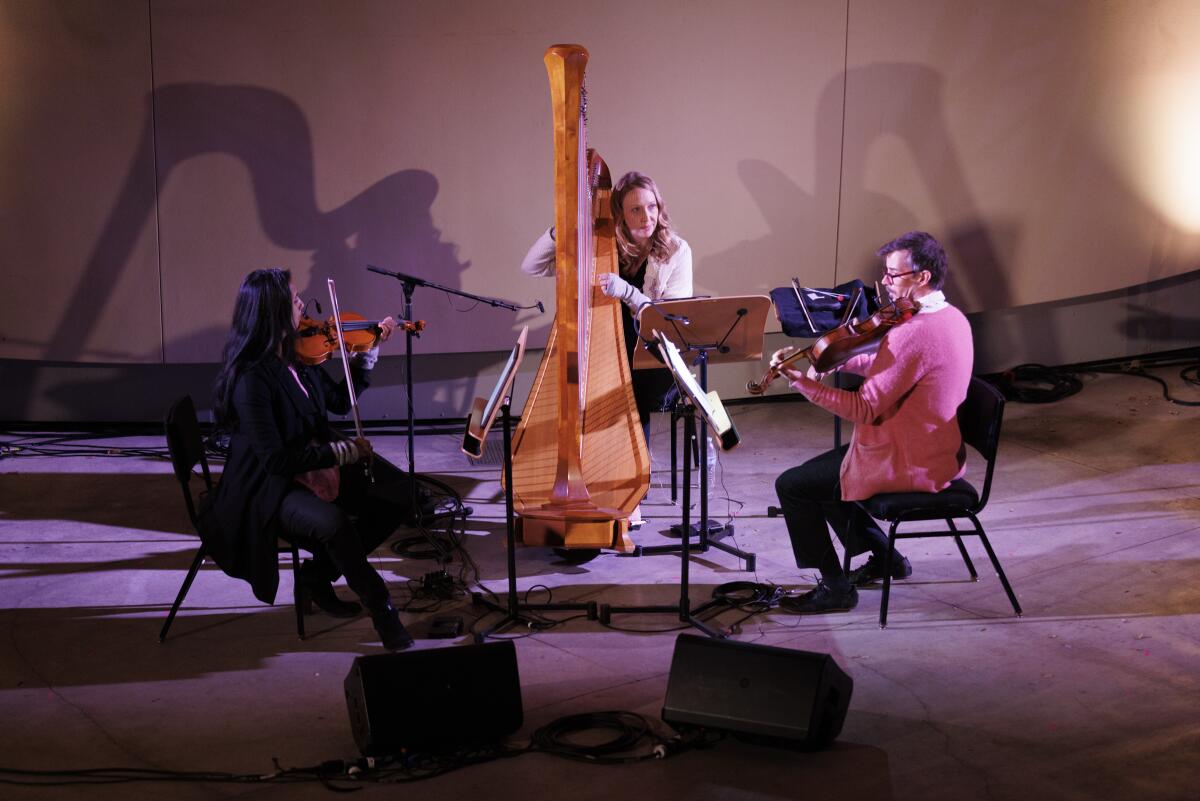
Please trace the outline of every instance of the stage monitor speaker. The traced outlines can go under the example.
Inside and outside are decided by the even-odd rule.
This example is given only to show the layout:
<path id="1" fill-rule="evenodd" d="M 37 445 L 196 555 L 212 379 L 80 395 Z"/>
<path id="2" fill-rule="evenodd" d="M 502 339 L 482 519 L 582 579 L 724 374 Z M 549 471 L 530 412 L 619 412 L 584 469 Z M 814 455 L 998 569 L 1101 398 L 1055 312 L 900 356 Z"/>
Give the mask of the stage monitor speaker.
<path id="1" fill-rule="evenodd" d="M 734 733 L 772 742 L 810 749 L 826 746 L 840 733 L 852 693 L 853 681 L 827 654 L 715 639 L 685 634 L 677 637 L 661 719 L 678 730 L 704 728 Z"/>
<path id="2" fill-rule="evenodd" d="M 354 738 L 362 753 L 371 756 L 391 755 L 402 750 L 433 751 L 492 743 L 518 730 L 524 721 L 515 646 L 510 640 L 488 643 L 363 656 L 356 658 L 343 685 Z"/>

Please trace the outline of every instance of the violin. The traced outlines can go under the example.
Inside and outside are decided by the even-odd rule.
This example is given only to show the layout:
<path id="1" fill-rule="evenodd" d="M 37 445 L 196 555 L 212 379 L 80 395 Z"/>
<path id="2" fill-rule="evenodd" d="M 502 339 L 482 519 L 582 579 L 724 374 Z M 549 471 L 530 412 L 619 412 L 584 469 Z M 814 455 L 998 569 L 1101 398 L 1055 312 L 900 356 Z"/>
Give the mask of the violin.
<path id="1" fill-rule="evenodd" d="M 752 395 L 761 395 L 773 380 L 783 373 L 783 369 L 802 358 L 807 359 L 816 371 L 824 373 L 841 366 L 855 356 L 876 351 L 882 339 L 893 327 L 909 320 L 921 307 L 916 300 L 901 296 L 863 320 L 851 320 L 825 333 L 806 348 L 794 352 L 770 367 L 759 381 L 748 381 L 746 387 Z"/>
<path id="2" fill-rule="evenodd" d="M 297 357 L 306 364 L 315 365 L 325 362 L 334 351 L 339 350 L 339 328 L 347 352 L 364 352 L 374 347 L 381 332 L 377 320 L 366 320 L 362 315 L 351 312 L 342 312 L 336 320 L 331 316 L 327 321 L 319 321 L 305 317 L 300 320 L 295 348 Z M 409 321 L 402 320 L 397 323 L 397 329 L 417 333 L 425 328 L 425 320 Z"/>

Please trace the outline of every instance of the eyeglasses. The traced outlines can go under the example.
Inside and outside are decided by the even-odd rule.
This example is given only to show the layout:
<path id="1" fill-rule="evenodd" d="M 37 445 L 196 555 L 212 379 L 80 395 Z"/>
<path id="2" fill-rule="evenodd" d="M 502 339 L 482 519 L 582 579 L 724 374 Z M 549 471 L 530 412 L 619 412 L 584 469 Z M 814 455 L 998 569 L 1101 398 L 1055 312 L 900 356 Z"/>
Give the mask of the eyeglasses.
<path id="1" fill-rule="evenodd" d="M 894 281 L 897 279 L 910 275 L 922 272 L 923 270 L 919 269 L 915 269 L 906 272 L 894 273 L 883 271 L 882 279 L 885 283 Z"/>

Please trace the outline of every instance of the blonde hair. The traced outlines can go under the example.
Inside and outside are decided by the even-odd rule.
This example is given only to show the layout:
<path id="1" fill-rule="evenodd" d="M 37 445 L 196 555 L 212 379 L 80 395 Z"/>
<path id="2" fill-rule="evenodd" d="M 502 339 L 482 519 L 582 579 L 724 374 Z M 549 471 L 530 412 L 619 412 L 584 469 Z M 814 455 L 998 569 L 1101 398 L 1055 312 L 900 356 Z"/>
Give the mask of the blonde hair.
<path id="1" fill-rule="evenodd" d="M 612 214 L 617 221 L 616 230 L 621 272 L 629 277 L 645 257 L 652 256 L 661 261 L 668 259 L 677 249 L 669 217 L 657 186 L 649 176 L 632 170 L 617 181 L 611 195 Z M 645 246 L 640 246 L 632 239 L 623 215 L 623 201 L 630 192 L 636 188 L 646 189 L 652 193 L 658 206 L 658 219 L 656 228 Z"/>

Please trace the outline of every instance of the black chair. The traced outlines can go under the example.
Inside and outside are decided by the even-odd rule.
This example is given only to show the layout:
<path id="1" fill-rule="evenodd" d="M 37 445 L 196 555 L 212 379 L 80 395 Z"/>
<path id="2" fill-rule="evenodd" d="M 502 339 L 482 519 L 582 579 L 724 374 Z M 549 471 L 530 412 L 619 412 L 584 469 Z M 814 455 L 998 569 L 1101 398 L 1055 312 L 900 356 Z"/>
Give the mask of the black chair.
<path id="1" fill-rule="evenodd" d="M 193 401 L 189 396 L 183 396 L 168 409 L 165 421 L 166 438 L 176 478 L 180 483 L 189 518 L 198 535 L 197 499 L 193 496 L 191 484 L 195 468 L 199 464 L 203 485 L 201 495 L 212 492 L 213 485 Z M 164 641 L 170 627 L 206 556 L 205 546 L 201 543 L 158 637 L 160 643 Z M 305 636 L 301 599 L 300 566 L 299 552 L 296 545 L 280 541 L 278 551 L 290 553 L 292 561 L 294 602 L 298 636 L 303 640 Z"/>
<path id="2" fill-rule="evenodd" d="M 1005 400 L 995 388 L 981 379 L 972 377 L 966 398 L 956 412 L 963 441 L 978 451 L 987 463 L 982 495 L 966 479 L 957 479 L 939 493 L 884 493 L 855 503 L 874 519 L 890 522 L 888 549 L 884 563 L 884 580 L 879 619 L 881 629 L 886 627 L 895 544 L 897 539 L 932 537 L 953 537 L 973 581 L 978 581 L 978 575 L 961 538 L 978 535 L 1017 616 L 1021 616 L 1022 610 L 990 543 L 976 515 L 986 506 L 991 487 Z M 944 520 L 950 528 L 946 531 L 926 531 L 898 532 L 900 524 L 928 520 Z M 955 526 L 954 519 L 969 519 L 974 527 L 974 531 L 960 531 Z M 851 549 L 847 548 L 844 564 L 848 575 Z"/>

